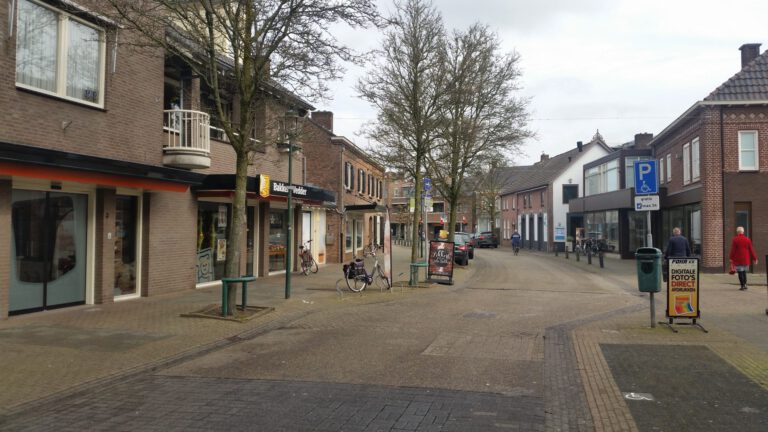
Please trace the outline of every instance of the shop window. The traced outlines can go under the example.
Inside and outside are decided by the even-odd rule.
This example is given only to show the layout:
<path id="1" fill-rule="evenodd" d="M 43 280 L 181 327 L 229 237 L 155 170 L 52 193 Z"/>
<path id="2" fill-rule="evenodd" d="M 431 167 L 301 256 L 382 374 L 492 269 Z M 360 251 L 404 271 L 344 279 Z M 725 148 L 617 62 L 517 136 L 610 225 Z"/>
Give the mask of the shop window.
<path id="1" fill-rule="evenodd" d="M 197 283 L 208 282 L 221 279 L 224 275 L 227 252 L 227 238 L 229 231 L 229 222 L 230 204 L 198 202 L 197 244 Z"/>
<path id="2" fill-rule="evenodd" d="M 287 210 L 279 209 L 269 209 L 269 244 L 268 271 L 273 272 L 286 270 L 286 240 L 288 236 Z"/>
<path id="3" fill-rule="evenodd" d="M 350 220 L 346 222 L 345 243 L 345 251 L 348 252 L 352 252 L 353 230 L 353 222 L 354 221 Z"/>

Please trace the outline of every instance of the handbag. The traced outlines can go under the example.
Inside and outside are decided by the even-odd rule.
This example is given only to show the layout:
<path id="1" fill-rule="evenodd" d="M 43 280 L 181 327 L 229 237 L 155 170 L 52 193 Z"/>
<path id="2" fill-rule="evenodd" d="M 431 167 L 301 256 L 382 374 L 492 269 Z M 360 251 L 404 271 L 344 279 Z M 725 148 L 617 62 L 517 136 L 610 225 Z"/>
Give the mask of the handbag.
<path id="1" fill-rule="evenodd" d="M 732 260 L 730 263 L 729 274 L 732 275 L 736 273 L 736 267 Z"/>

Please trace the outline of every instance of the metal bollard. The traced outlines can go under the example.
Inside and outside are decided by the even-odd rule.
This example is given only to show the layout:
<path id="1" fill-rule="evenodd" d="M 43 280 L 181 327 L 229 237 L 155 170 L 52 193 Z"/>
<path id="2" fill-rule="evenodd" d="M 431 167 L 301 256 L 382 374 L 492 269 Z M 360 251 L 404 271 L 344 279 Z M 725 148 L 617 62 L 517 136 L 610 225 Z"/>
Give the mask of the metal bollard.
<path id="1" fill-rule="evenodd" d="M 579 262 L 580 260 L 580 252 L 578 249 L 576 252 L 576 261 Z"/>
<path id="2" fill-rule="evenodd" d="M 588 249 L 587 252 L 587 260 L 589 265 L 593 264 L 592 263 L 592 253 L 591 249 Z"/>
<path id="3" fill-rule="evenodd" d="M 569 259 L 569 252 L 567 246 L 565 249 L 565 258 L 568 259 Z"/>
<path id="4" fill-rule="evenodd" d="M 559 249 L 557 245 L 556 244 L 554 248 L 555 250 L 555 256 L 557 257 L 558 255 Z"/>
<path id="5" fill-rule="evenodd" d="M 603 251 L 599 251 L 598 258 L 599 256 L 599 260 L 600 268 L 604 268 L 604 255 Z"/>

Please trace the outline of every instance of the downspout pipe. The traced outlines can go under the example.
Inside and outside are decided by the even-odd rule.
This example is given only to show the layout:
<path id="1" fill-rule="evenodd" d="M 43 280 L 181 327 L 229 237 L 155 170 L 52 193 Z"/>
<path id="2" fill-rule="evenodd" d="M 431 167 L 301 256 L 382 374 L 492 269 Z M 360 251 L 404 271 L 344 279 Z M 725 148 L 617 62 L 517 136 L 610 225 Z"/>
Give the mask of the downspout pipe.
<path id="1" fill-rule="evenodd" d="M 724 147 L 724 106 L 721 104 L 719 111 L 719 121 L 720 125 L 719 129 L 720 135 L 720 145 L 721 155 L 720 159 L 721 163 L 721 173 L 722 207 L 722 239 L 723 260 L 722 260 L 721 264 L 725 269 L 726 245 L 726 222 L 727 218 L 726 209 L 726 195 L 725 166 L 724 162 L 725 158 Z"/>

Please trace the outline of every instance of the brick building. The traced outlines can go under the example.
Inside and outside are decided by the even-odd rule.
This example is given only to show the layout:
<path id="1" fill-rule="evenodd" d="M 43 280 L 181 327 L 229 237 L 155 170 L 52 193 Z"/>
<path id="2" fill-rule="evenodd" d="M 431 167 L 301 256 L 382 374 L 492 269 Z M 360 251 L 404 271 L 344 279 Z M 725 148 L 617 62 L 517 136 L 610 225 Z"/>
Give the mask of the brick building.
<path id="1" fill-rule="evenodd" d="M 18 9 L 0 8 L 0 72 L 0 213 L 0 223 L 12 229 L 0 229 L 0 316 L 81 304 L 102 303 L 218 284 L 227 254 L 227 234 L 231 224 L 235 155 L 210 114 L 209 90 L 185 66 L 184 62 L 156 50 L 134 50 L 115 43 L 118 26 L 97 13 L 100 2 L 83 1 L 89 10 L 68 2 L 24 0 L 9 3 Z M 248 218 L 240 265 L 242 272 L 261 276 L 285 270 L 287 154 L 277 143 L 280 122 L 287 110 L 310 111 L 313 107 L 271 82 L 267 84 L 269 96 L 255 112 L 261 126 L 251 139 L 259 144 L 248 169 Z M 305 184 L 304 156 L 299 151 L 294 158 L 296 209 L 297 242 L 302 236 L 304 213 L 335 201 L 332 193 Z M 131 41 L 131 33 L 120 29 L 120 41 Z"/>
<path id="2" fill-rule="evenodd" d="M 511 172 L 512 179 L 500 195 L 502 214 L 502 225 L 505 240 L 510 237 L 506 233 L 516 229 L 522 235 L 522 244 L 524 248 L 548 251 L 564 247 L 566 238 L 555 238 L 555 233 L 571 236 L 575 235 L 576 222 L 568 220 L 569 200 L 583 193 L 583 166 L 612 152 L 611 148 L 606 145 L 598 132 L 589 143 L 583 144 L 579 141 L 576 148 L 552 157 L 542 154 L 539 162 L 529 166 L 514 167 Z"/>
<path id="3" fill-rule="evenodd" d="M 656 247 L 663 247 L 673 227 L 680 227 L 685 235 L 697 246 L 702 259 L 701 265 L 704 270 L 721 271 L 727 267 L 730 242 L 737 226 L 743 226 L 747 235 L 752 238 L 761 261 L 755 270 L 765 271 L 763 253 L 768 245 L 768 225 L 760 216 L 768 213 L 768 201 L 765 190 L 768 185 L 768 146 L 764 142 L 768 132 L 768 87 L 764 84 L 768 78 L 768 54 L 759 52 L 760 44 L 746 44 L 741 46 L 741 69 L 702 100 L 695 103 L 655 137 L 651 143 L 660 173 L 662 215 L 660 237 L 654 237 Z"/>
<path id="4" fill-rule="evenodd" d="M 327 209 L 326 230 L 321 242 L 326 250 L 329 262 L 342 262 L 347 261 L 360 254 L 364 246 L 371 243 L 383 244 L 383 240 L 386 182 L 384 168 L 374 160 L 363 150 L 346 138 L 333 134 L 333 113 L 326 111 L 314 111 L 304 127 L 304 133 L 307 180 L 308 184 L 335 192 L 336 199 L 334 205 Z"/>

